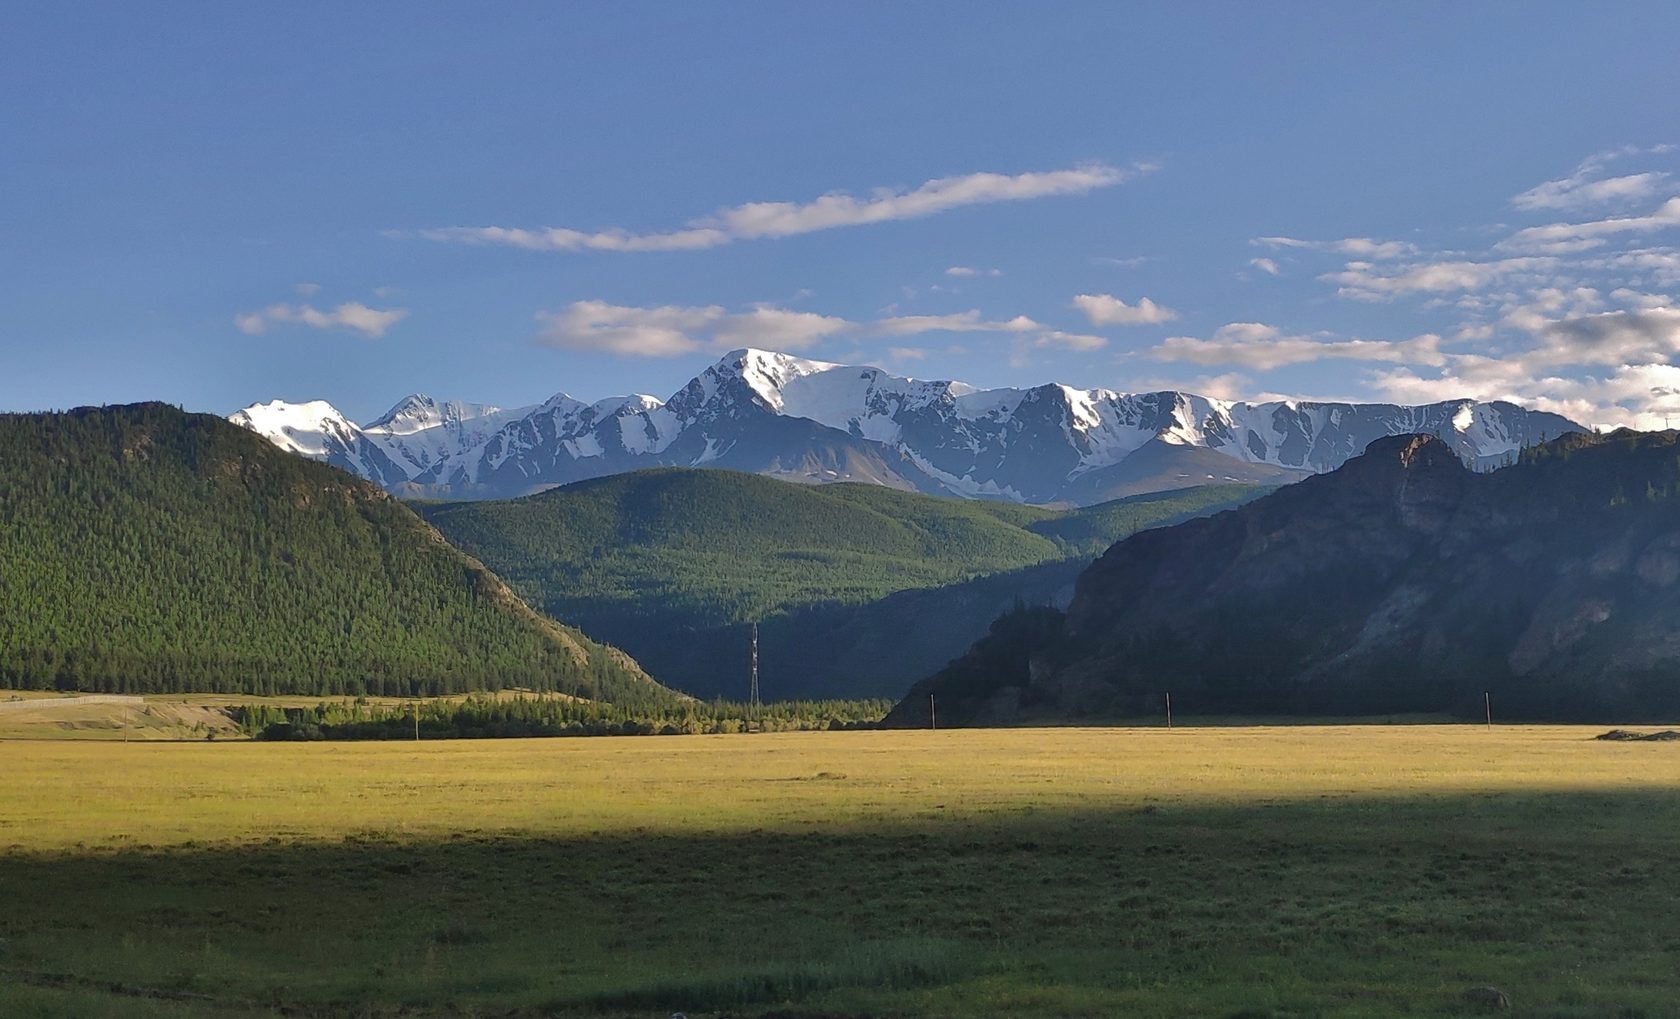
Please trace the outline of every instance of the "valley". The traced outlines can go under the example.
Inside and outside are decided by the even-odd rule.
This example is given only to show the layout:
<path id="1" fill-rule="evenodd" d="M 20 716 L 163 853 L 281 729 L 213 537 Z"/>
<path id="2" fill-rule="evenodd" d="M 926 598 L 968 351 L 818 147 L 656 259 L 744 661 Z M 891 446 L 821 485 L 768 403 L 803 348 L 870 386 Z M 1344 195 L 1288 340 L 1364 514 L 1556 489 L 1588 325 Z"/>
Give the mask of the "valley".
<path id="1" fill-rule="evenodd" d="M 664 684 L 701 698 L 744 698 L 754 622 L 759 625 L 762 684 L 772 698 L 894 697 L 965 650 L 996 617 L 1017 603 L 1066 605 L 1074 579 L 1109 543 L 1130 533 L 1232 508 L 1270 490 L 1248 485 L 1207 486 L 1064 510 L 932 497 L 862 484 L 806 486 L 730 471 L 665 468 L 582 482 L 518 500 L 416 505 L 418 512 L 450 541 L 491 568 L 529 603 L 629 653 Z"/>
<path id="2" fill-rule="evenodd" d="M 1680 1018 L 1680 94 L 1680 4 L 989 3 L 81 3 L 6 3 L 0 23 L 0 742 L 0 1019 L 1619 1019 Z"/>

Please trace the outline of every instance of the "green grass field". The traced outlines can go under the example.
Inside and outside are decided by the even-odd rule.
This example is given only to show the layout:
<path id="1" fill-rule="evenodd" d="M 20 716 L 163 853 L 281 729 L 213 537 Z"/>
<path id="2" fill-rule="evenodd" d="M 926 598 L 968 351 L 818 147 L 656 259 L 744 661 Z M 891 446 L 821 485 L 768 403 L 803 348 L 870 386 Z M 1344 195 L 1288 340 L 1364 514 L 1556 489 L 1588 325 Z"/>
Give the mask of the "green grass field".
<path id="1" fill-rule="evenodd" d="M 1461 992 L 1487 982 L 1510 994 L 1516 1016 L 1680 1016 L 1680 745 L 1594 743 L 1596 728 L 1411 725 L 818 733 L 743 736 L 360 744 L 3 742 L 0 758 L 0 1016 L 48 1016 L 694 1016 L 1446 1016 L 1472 1013 Z"/>

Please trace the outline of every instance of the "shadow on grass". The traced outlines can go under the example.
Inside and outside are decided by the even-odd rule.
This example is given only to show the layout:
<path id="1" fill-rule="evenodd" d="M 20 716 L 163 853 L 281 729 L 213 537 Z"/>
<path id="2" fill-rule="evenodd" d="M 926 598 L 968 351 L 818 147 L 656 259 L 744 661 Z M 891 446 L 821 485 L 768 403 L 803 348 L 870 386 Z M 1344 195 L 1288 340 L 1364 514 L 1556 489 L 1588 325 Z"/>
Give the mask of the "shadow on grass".
<path id="1" fill-rule="evenodd" d="M 177 1015 L 623 1015 L 796 1013 L 842 1015 L 1384 1016 L 1472 1014 L 1459 995 L 1471 984 L 1498 984 L 1528 1016 L 1675 1016 L 1673 960 L 1680 951 L 1680 892 L 1672 880 L 1680 790 L 1321 799 L 1226 806 L 919 816 L 890 825 L 849 827 L 794 821 L 752 832 L 694 833 L 653 830 L 557 839 L 468 830 L 441 841 L 411 841 L 372 833 L 339 842 L 84 851 L 68 855 L 0 853 L 0 974 L 31 985 L 32 1014 L 80 1015 L 90 997 L 166 1002 Z M 53 980 L 77 1003 L 54 1007 Z"/>

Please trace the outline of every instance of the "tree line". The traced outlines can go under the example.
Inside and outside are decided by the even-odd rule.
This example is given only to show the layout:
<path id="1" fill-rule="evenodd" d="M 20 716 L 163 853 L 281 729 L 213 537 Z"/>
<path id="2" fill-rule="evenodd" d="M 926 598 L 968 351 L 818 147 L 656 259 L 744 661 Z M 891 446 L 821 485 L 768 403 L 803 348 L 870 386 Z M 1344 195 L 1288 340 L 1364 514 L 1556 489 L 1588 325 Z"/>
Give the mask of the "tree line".
<path id="1" fill-rule="evenodd" d="M 240 705 L 229 710 L 244 733 L 263 740 L 378 740 L 636 735 L 681 735 L 873 728 L 893 704 L 888 699 L 787 701 L 757 705 L 725 700 L 637 706 L 581 701 L 560 696 L 523 695 L 505 696 L 471 695 L 459 701 L 435 700 L 383 705 L 362 700 L 324 703 L 311 707 L 282 707 L 264 704 Z"/>

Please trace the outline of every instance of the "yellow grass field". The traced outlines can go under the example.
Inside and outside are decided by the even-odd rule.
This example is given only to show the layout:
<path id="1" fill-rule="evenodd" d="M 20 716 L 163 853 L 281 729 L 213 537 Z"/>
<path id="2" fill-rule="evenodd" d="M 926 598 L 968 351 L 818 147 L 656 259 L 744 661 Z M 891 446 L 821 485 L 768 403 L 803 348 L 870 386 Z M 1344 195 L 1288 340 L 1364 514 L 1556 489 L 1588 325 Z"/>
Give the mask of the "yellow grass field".
<path id="1" fill-rule="evenodd" d="M 1335 726 L 1153 729 L 1044 729 L 334 744 L 0 742 L 0 939 L 0 1006 L 45 1015 L 267 1015 L 288 1007 L 323 1015 L 756 1015 L 1433 1015 L 1462 1013 L 1464 987 L 1494 982 L 1530 1016 L 1678 1015 L 1680 940 L 1680 744 L 1597 743 L 1598 726 Z"/>

